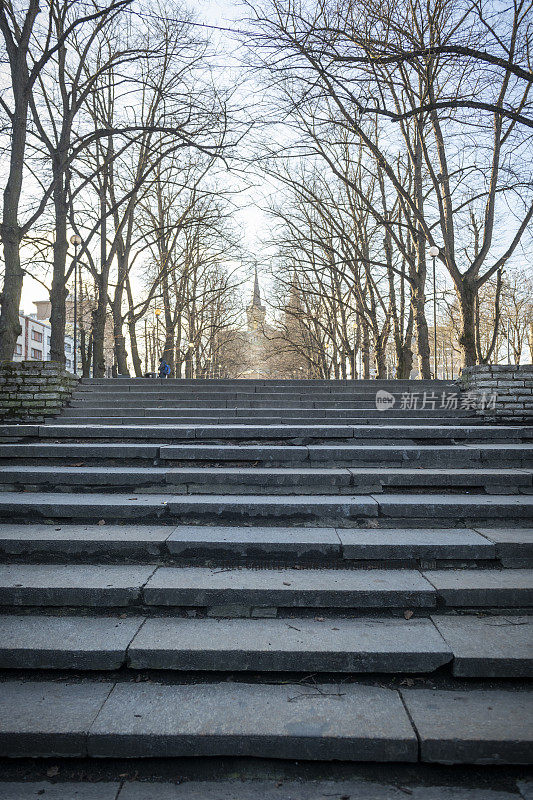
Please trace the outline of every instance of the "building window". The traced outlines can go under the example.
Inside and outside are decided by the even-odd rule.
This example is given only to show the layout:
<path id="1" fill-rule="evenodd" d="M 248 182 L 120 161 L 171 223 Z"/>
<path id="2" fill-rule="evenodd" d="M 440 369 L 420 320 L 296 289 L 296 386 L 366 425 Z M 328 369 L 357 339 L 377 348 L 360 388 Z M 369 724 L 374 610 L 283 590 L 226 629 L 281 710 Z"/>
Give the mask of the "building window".
<path id="1" fill-rule="evenodd" d="M 65 353 L 70 353 L 72 348 L 71 349 L 71 345 L 68 343 L 66 343 L 65 346 Z"/>
<path id="2" fill-rule="evenodd" d="M 32 330 L 32 332 L 31 336 L 32 340 L 38 342 L 42 342 L 43 340 L 43 333 L 35 330 Z"/>
<path id="3" fill-rule="evenodd" d="M 18 355 L 22 355 L 22 345 L 21 343 L 17 343 L 15 349 L 15 354 Z"/>
<path id="4" fill-rule="evenodd" d="M 42 351 L 37 349 L 32 348 L 31 351 L 31 355 L 32 359 L 41 360 L 42 360 Z"/>
<path id="5" fill-rule="evenodd" d="M 51 337 L 49 336 L 48 335 L 47 340 L 48 347 L 50 347 L 51 343 Z"/>
<path id="6" fill-rule="evenodd" d="M 72 364 L 71 360 L 67 359 L 66 360 L 66 368 L 69 369 L 71 368 Z"/>

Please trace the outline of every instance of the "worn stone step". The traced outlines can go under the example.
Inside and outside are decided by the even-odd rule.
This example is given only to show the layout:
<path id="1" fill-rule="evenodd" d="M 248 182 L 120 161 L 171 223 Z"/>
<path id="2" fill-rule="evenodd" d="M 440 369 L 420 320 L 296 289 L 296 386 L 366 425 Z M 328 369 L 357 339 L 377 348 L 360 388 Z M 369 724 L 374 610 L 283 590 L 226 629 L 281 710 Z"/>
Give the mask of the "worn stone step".
<path id="1" fill-rule="evenodd" d="M 166 519 L 220 522 L 243 519 L 283 519 L 299 521 L 328 520 L 337 522 L 373 518 L 391 519 L 450 520 L 490 520 L 495 518 L 528 522 L 533 516 L 533 495 L 474 495 L 418 494 L 333 495 L 311 494 L 277 495 L 197 494 L 183 495 L 179 494 L 138 492 L 135 496 L 118 493 L 101 493 L 15 492 L 0 492 L 0 518 L 25 519 L 106 519 L 111 520 L 144 518 L 148 520 Z"/>
<path id="2" fill-rule="evenodd" d="M 197 620 L 173 618 L 153 618 L 146 621 L 129 646 L 128 665 L 135 669 L 168 669 L 172 670 L 338 672 L 360 673 L 371 672 L 431 672 L 451 661 L 451 651 L 428 619 L 411 620 L 337 619 L 320 622 L 292 617 L 288 619 L 215 619 Z"/>
<path id="3" fill-rule="evenodd" d="M 441 603 L 448 607 L 505 607 L 509 608 L 518 607 L 529 607 L 533 605 L 533 569 L 492 569 L 490 570 L 424 570 L 423 574 L 435 589 Z"/>
<path id="4" fill-rule="evenodd" d="M 431 487 L 445 489 L 469 488 L 511 493 L 531 489 L 533 485 L 533 470 L 444 469 L 440 470 L 398 469 L 296 467 L 292 468 L 258 467 L 243 468 L 233 467 L 173 467 L 49 466 L 45 466 L 4 465 L 0 473 L 0 484 L 16 487 L 44 486 L 53 491 L 71 487 L 96 487 L 108 492 L 113 487 L 151 487 L 188 494 L 212 493 L 214 488 L 231 493 L 237 488 L 241 494 L 300 493 L 353 493 L 354 487 L 363 492 L 377 492 L 398 487 Z"/>
<path id="5" fill-rule="evenodd" d="M 0 745 L 5 756 L 131 758 L 233 755 L 308 760 L 345 760 L 369 762 L 417 762 L 453 764 L 529 764 L 532 738 L 530 723 L 532 696 L 524 691 L 502 690 L 451 690 L 401 689 L 401 693 L 388 689 L 360 684 L 271 685 L 214 683 L 190 685 L 167 685 L 147 683 L 7 681 L 0 685 Z"/>
<path id="6" fill-rule="evenodd" d="M 25 519 L 62 519 L 111 520 L 144 518 L 148 520 L 162 519 L 218 521 L 272 519 L 303 521 L 325 520 L 338 522 L 371 518 L 437 520 L 490 520 L 496 518 L 511 520 L 531 520 L 533 512 L 533 495 L 452 495 L 438 494 L 312 495 L 305 494 L 291 495 L 181 494 L 139 492 L 134 496 L 115 493 L 0 492 L 0 518 Z"/>
<path id="7" fill-rule="evenodd" d="M 115 616 L 54 616 L 46 614 L 32 615 L 0 615 L 0 669 L 117 670 L 125 664 L 128 647 L 146 619 L 142 616 L 122 618 Z"/>
<path id="8" fill-rule="evenodd" d="M 436 388 L 458 389 L 457 379 L 428 379 L 424 380 L 416 379 L 289 379 L 265 378 L 261 379 L 227 378 L 196 378 L 192 379 L 176 378 L 139 378 L 127 376 L 113 378 L 82 378 L 79 386 L 102 386 L 111 388 L 116 385 L 141 386 L 161 385 L 168 386 L 173 385 L 187 388 L 194 387 L 223 387 L 227 386 L 244 387 L 273 387 L 278 386 L 283 389 L 287 387 L 300 387 L 306 391 L 311 390 L 315 387 L 369 387 L 379 389 L 391 389 L 395 390 L 407 388 L 431 391 Z"/>
<path id="9" fill-rule="evenodd" d="M 61 413 L 60 419 L 100 416 L 132 418 L 155 418 L 162 417 L 171 419 L 192 418 L 224 418 L 238 418 L 239 422 L 245 419 L 262 421 L 266 419 L 281 422 L 285 419 L 289 422 L 299 419 L 308 420 L 310 416 L 296 409 L 274 408 L 267 411 L 258 408 L 252 409 L 227 408 L 213 409 L 198 408 L 193 405 L 186 408 L 168 409 L 163 402 L 160 408 L 148 408 L 143 405 L 132 407 L 116 405 L 110 407 L 86 402 L 84 405 L 66 406 Z M 368 409 L 355 407 L 351 409 L 313 408 L 312 417 L 324 420 L 354 418 L 354 424 L 362 424 L 368 421 L 397 419 L 414 422 L 427 417 L 429 424 L 439 424 L 432 421 L 442 418 L 447 420 L 468 421 L 472 424 L 482 424 L 482 420 L 464 410 L 428 409 L 416 409 L 412 410 L 392 409 L 385 411 L 374 408 Z"/>
<path id="10" fill-rule="evenodd" d="M 45 525 L 32 523 L 24 525 L 8 524 L 0 525 L 0 553 L 6 556 L 20 556 L 43 559 L 44 555 L 64 560 L 85 558 L 100 561 L 132 559 L 149 560 L 177 557 L 181 560 L 206 559 L 239 563 L 243 560 L 294 562 L 311 561 L 327 566 L 345 559 L 351 562 L 380 561 L 398 561 L 407 562 L 415 560 L 490 561 L 496 558 L 496 545 L 480 533 L 464 528 L 448 529 L 436 528 L 380 529 L 368 528 L 346 529 L 338 528 L 189 526 L 155 525 L 75 525 L 68 523 Z M 524 530 L 518 528 L 513 531 L 517 543 L 523 542 Z M 511 544 L 511 529 L 507 540 Z"/>
<path id="11" fill-rule="evenodd" d="M 430 617 L 453 653 L 452 671 L 455 676 L 491 678 L 500 677 L 527 678 L 533 677 L 533 616 L 508 616 L 496 615 L 492 616 L 448 615 L 439 614 Z"/>
<path id="12" fill-rule="evenodd" d="M 124 566 L 94 565 L 15 565 L 0 565 L 0 604 L 10 606 L 81 606 L 110 608 L 127 606 L 139 602 L 142 588 L 157 567 L 153 565 L 132 565 Z"/>
<path id="13" fill-rule="evenodd" d="M 506 690 L 472 690 L 462 691 L 401 688 L 401 694 L 413 725 L 417 732 L 420 744 L 420 761 L 430 763 L 453 764 L 530 764 L 533 733 L 530 720 L 533 712 L 533 696 L 530 692 Z"/>
<path id="14" fill-rule="evenodd" d="M 358 384 L 301 386 L 262 385 L 248 386 L 239 385 L 185 386 L 167 381 L 162 383 L 153 385 L 133 384 L 128 385 L 111 383 L 97 386 L 78 385 L 74 391 L 79 394 L 89 394 L 99 396 L 106 394 L 132 394 L 136 395 L 157 394 L 170 394 L 205 398 L 227 395 L 247 395 L 272 396 L 281 398 L 294 396 L 299 397 L 330 395 L 336 397 L 366 395 L 375 397 L 377 392 L 388 391 L 382 388 L 370 385 L 364 386 Z M 450 386 L 439 387 L 432 391 L 416 391 L 418 387 L 400 387 L 391 385 L 387 395 L 399 399 L 411 392 L 421 401 L 434 403 L 442 401 L 442 396 L 450 393 Z M 454 394 L 457 399 L 458 386 L 453 386 Z"/>
<path id="15" fill-rule="evenodd" d="M 239 425 L 256 425 L 259 418 L 264 425 L 335 425 L 339 426 L 357 424 L 390 425 L 390 418 L 385 416 L 370 420 L 367 415 L 358 417 L 353 415 L 345 418 L 339 417 L 300 416 L 293 418 L 282 416 L 277 417 L 261 415 L 254 417 L 233 416 L 229 417 L 218 416 L 214 417 L 175 416 L 148 414 L 144 416 L 107 416 L 107 408 L 91 414 L 71 414 L 64 412 L 58 417 L 46 419 L 46 424 L 76 425 L 83 419 L 84 424 L 113 425 L 167 425 L 172 426 L 176 424 L 191 425 L 221 425 L 226 424 L 228 420 L 237 421 Z M 443 425 L 458 425 L 458 418 L 454 415 L 443 417 L 439 416 L 432 419 L 427 416 L 417 418 L 405 417 L 405 422 L 411 426 L 432 424 Z M 471 427 L 471 418 L 467 417 L 462 424 L 467 424 Z M 399 423 L 403 420 L 398 414 L 395 420 Z"/>
<path id="16" fill-rule="evenodd" d="M 478 779 L 474 787 L 471 776 L 463 782 L 458 775 L 454 780 L 454 785 L 428 785 L 427 781 L 413 776 L 400 777 L 398 764 L 393 767 L 389 776 L 383 763 L 379 765 L 380 778 L 371 778 L 338 780 L 288 779 L 282 773 L 279 777 L 262 780 L 249 779 L 211 780 L 195 780 L 175 782 L 158 782 L 129 780 L 114 783 L 101 781 L 97 783 L 36 781 L 6 782 L 0 783 L 0 792 L 6 800 L 36 800 L 44 795 L 45 800 L 130 800 L 226 800 L 280 800 L 280 782 L 283 789 L 283 800 L 317 800 L 350 798 L 354 800 L 402 800 L 407 794 L 411 800 L 531 800 L 531 795 L 523 793 L 519 795 L 513 790 L 487 789 L 485 780 Z M 519 782 L 526 793 L 526 782 Z"/>
<path id="17" fill-rule="evenodd" d="M 337 608 L 433 608 L 436 601 L 435 590 L 425 577 L 415 570 L 357 570 L 296 568 L 268 569 L 189 567 L 156 567 L 152 565 L 111 566 L 105 565 L 10 564 L 0 566 L 0 603 L 5 606 L 61 606 L 118 607 L 142 603 L 149 606 L 219 607 L 224 606 L 254 607 Z"/>
<path id="18" fill-rule="evenodd" d="M 427 581 L 417 571 L 405 570 L 318 570 L 289 568 L 278 570 L 225 569 L 162 567 L 153 574 L 142 592 L 147 604 L 162 606 L 190 605 L 201 606 L 220 606 L 225 605 L 277 607 L 380 607 L 431 607 L 435 602 L 435 595 Z"/>
<path id="19" fill-rule="evenodd" d="M 160 669 L 182 671 L 258 671 L 382 673 L 398 672 L 427 673 L 448 664 L 452 658 L 452 651 L 429 619 L 331 619 L 320 621 L 302 618 L 276 619 L 209 619 L 121 617 L 56 616 L 41 614 L 37 615 L 0 615 L 0 669 L 114 670 L 126 665 L 133 669 Z"/>
<path id="20" fill-rule="evenodd" d="M 478 529 L 481 534 L 495 545 L 497 557 L 501 560 L 503 566 L 513 567 L 530 566 L 533 561 L 533 528 L 490 527 Z"/>
<path id="21" fill-rule="evenodd" d="M 372 391 L 290 392 L 281 393 L 272 391 L 238 392 L 224 390 L 214 392 L 180 391 L 162 388 L 151 390 L 139 391 L 118 389 L 111 391 L 88 392 L 83 390 L 75 389 L 72 394 L 72 399 L 85 402 L 99 400 L 136 400 L 140 406 L 146 400 L 171 400 L 188 402 L 192 404 L 199 403 L 208 403 L 222 401 L 231 403 L 252 402 L 262 403 L 263 401 L 279 405 L 286 402 L 318 402 L 322 401 L 331 402 L 371 402 L 376 408 L 376 392 Z M 432 409 L 448 407 L 446 394 L 434 396 L 429 405 Z M 392 406 L 405 407 L 407 403 L 402 400 L 401 394 L 389 395 Z M 420 399 L 420 406 L 428 407 L 428 403 Z M 457 395 L 455 395 L 454 405 L 460 405 Z"/>
<path id="22" fill-rule="evenodd" d="M 34 443 L 0 444 L 0 459 L 28 459 L 32 465 L 36 459 L 58 459 L 65 460 L 68 465 L 82 459 L 92 459 L 102 463 L 110 459 L 127 460 L 140 460 L 152 462 L 160 456 L 160 445 L 148 443 L 77 443 L 40 442 Z"/>
<path id="23" fill-rule="evenodd" d="M 385 494 L 374 495 L 379 507 L 377 516 L 394 519 L 413 518 L 442 518 L 460 520 L 482 517 L 489 519 L 521 520 L 530 521 L 533 517 L 533 495 L 468 495 L 408 494 Z"/>
<path id="24" fill-rule="evenodd" d="M 97 398 L 97 402 L 93 402 L 96 398 L 91 396 L 91 404 L 104 408 L 118 407 L 135 408 L 142 407 L 146 409 L 154 408 L 177 409 L 187 409 L 193 406 L 198 409 L 230 409 L 246 411 L 255 409 L 276 410 L 280 409 L 295 410 L 305 413 L 302 409 L 316 409 L 333 411 L 358 409 L 376 409 L 375 399 L 325 400 L 305 398 L 299 401 L 288 400 L 284 398 L 280 400 L 194 400 L 175 400 L 174 398 L 158 395 L 148 398 L 138 399 L 131 394 L 120 398 L 114 398 L 110 395 L 103 398 Z M 70 402 L 70 407 L 83 407 L 87 402 L 86 397 L 75 397 Z"/>
<path id="25" fill-rule="evenodd" d="M 102 463 L 114 460 L 140 460 L 153 463 L 156 458 L 164 462 L 196 462 L 256 464 L 268 464 L 274 466 L 307 462 L 309 466 L 317 466 L 321 463 L 336 466 L 379 467 L 465 468 L 469 467 L 529 469 L 533 467 L 533 444 L 504 444 L 418 445 L 370 445 L 366 444 L 334 445 L 294 445 L 244 444 L 236 445 L 211 443 L 169 445 L 163 440 L 157 443 L 139 441 L 130 443 L 114 442 L 16 442 L 0 443 L 0 459 L 28 459 L 33 466 L 35 459 L 49 459 L 64 460 L 69 464 L 89 459 Z"/>
<path id="26" fill-rule="evenodd" d="M 48 780 L 30 781 L 0 781 L 0 796 L 6 800 L 37 800 L 41 799 L 50 800 L 117 800 L 120 792 L 124 798 L 132 788 L 134 793 L 140 791 L 145 793 L 150 791 L 149 786 L 140 783 L 127 787 L 122 792 L 122 781 L 100 781 L 96 782 L 68 781 L 53 782 Z M 159 800 L 169 800 L 168 796 L 171 791 L 170 784 L 160 785 L 154 789 L 158 792 Z"/>
<path id="27" fill-rule="evenodd" d="M 33 681 L 15 682 L 0 683 L 0 747 L 4 756 L 129 758 L 195 756 L 249 756 L 291 759 L 416 762 L 418 752 L 417 738 L 397 691 L 372 686 L 324 684 L 311 688 L 300 685 L 272 685 L 216 683 L 191 685 L 169 685 L 137 683 Z"/>
<path id="28" fill-rule="evenodd" d="M 135 438 L 204 440 L 277 439 L 340 439 L 385 440 L 389 442 L 397 440 L 447 442 L 463 441 L 480 442 L 502 441 L 519 443 L 530 439 L 532 434 L 519 426 L 415 425 L 322 425 L 242 425 L 236 424 L 212 425 L 152 424 L 130 425 L 107 425 L 93 424 L 63 425 L 54 423 L 45 425 L 0 425 L 0 437 L 35 437 L 59 439 L 64 438 L 112 438 L 129 439 Z"/>

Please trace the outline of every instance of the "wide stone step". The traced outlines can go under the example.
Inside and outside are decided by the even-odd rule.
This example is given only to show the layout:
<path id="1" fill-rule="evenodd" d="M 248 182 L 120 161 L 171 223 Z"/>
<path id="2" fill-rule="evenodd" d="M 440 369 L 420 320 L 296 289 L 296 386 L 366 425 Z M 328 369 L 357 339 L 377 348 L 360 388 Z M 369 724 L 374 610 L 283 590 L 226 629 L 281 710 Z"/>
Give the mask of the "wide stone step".
<path id="1" fill-rule="evenodd" d="M 456 677 L 532 678 L 533 616 L 485 616 L 436 614 L 429 619 L 413 618 L 409 620 L 371 617 L 314 619 L 293 617 L 273 619 L 191 619 L 178 617 L 29 615 L 0 614 L 0 669 L 115 670 L 125 666 L 134 669 L 160 669 L 180 671 L 280 672 L 427 673 L 449 664 Z"/>
<path id="2" fill-rule="evenodd" d="M 341 386 L 313 386 L 305 388 L 294 386 L 256 386 L 246 387 L 233 385 L 204 387 L 192 386 L 184 387 L 176 383 L 164 382 L 160 384 L 149 385 L 139 384 L 115 384 L 94 386 L 78 385 L 75 390 L 76 395 L 87 395 L 102 396 L 108 394 L 113 396 L 119 394 L 144 395 L 157 394 L 204 398 L 228 396 L 253 396 L 281 398 L 286 397 L 304 397 L 329 396 L 333 397 L 356 396 L 376 397 L 377 392 L 384 398 L 393 397 L 399 401 L 411 394 L 420 402 L 440 402 L 443 396 L 461 397 L 458 385 L 436 387 L 432 390 L 421 390 L 415 386 L 403 387 L 391 386 L 389 390 L 370 385 L 361 387 L 355 383 Z"/>
<path id="3" fill-rule="evenodd" d="M 316 387 L 334 388 L 351 387 L 397 390 L 406 388 L 431 390 L 437 388 L 458 388 L 457 379 L 422 380 L 418 379 L 346 379 L 274 379 L 212 378 L 196 378 L 192 379 L 176 378 L 139 378 L 127 376 L 121 376 L 114 378 L 82 378 L 79 386 L 102 386 L 111 388 L 120 385 L 142 387 L 156 385 L 173 386 L 188 388 L 215 387 L 225 387 L 229 386 L 238 388 L 263 387 L 279 387 L 283 390 L 287 387 L 297 387 L 308 392 Z"/>
<path id="4" fill-rule="evenodd" d="M 261 414 L 254 417 L 193 416 L 169 416 L 164 413 L 158 415 L 147 412 L 147 416 L 108 416 L 107 413 L 113 409 L 102 409 L 101 411 L 87 414 L 83 413 L 71 413 L 63 412 L 60 416 L 47 419 L 47 424 L 78 425 L 82 420 L 84 424 L 107 425 L 163 425 L 167 426 L 182 425 L 224 425 L 229 421 L 236 422 L 240 425 L 257 425 L 259 418 L 264 425 L 371 425 L 390 425 L 390 418 L 385 416 L 369 419 L 365 412 L 360 412 L 362 416 L 336 417 L 299 416 L 294 418 L 278 416 L 274 417 Z M 452 425 L 457 426 L 458 420 L 456 416 L 451 414 L 447 417 L 436 416 L 432 419 L 428 416 L 412 418 L 406 414 L 403 418 L 398 415 L 394 418 L 398 423 L 402 422 L 410 426 L 417 425 Z M 459 424 L 473 425 L 471 417 L 464 417 L 464 423 L 459 420 Z M 80 412 L 79 408 L 71 411 Z"/>
<path id="5" fill-rule="evenodd" d="M 0 669 L 114 670 L 124 666 L 134 669 L 160 669 L 181 671 L 334 672 L 364 673 L 383 672 L 428 673 L 451 662 L 453 654 L 430 619 L 331 619 L 320 621 L 302 618 L 276 619 L 191 619 L 175 617 L 118 617 L 59 616 L 39 615 L 0 615 Z"/>
<path id="6" fill-rule="evenodd" d="M 533 519 L 533 495 L 448 495 L 444 494 L 306 495 L 270 495 L 200 494 L 194 495 L 138 493 L 134 496 L 117 493 L 89 493 L 1 492 L 0 497 L 0 519 L 75 519 L 98 520 L 173 519 L 177 521 L 220 522 L 238 520 L 290 520 L 305 522 L 326 520 L 338 523 L 371 518 L 396 519 L 490 520 L 497 519 L 527 521 Z"/>
<path id="7" fill-rule="evenodd" d="M 333 528 L 188 526 L 157 525 L 77 525 L 62 523 L 58 525 L 26 524 L 0 525 L 0 553 L 4 555 L 38 559 L 42 562 L 44 556 L 60 560 L 124 561 L 128 559 L 152 561 L 155 555 L 159 561 L 170 558 L 179 558 L 180 562 L 202 558 L 221 563 L 238 563 L 246 561 L 295 563 L 309 561 L 327 566 L 347 560 L 351 563 L 371 561 L 397 562 L 434 561 L 471 562 L 513 557 L 520 558 L 520 563 L 533 562 L 533 531 L 521 528 L 509 529 L 488 529 L 482 534 L 466 528 L 382 528 L 337 529 Z"/>
<path id="8" fill-rule="evenodd" d="M 259 408 L 248 409 L 230 408 L 209 409 L 196 407 L 192 404 L 185 408 L 169 408 L 162 402 L 159 407 L 109 405 L 105 406 L 94 403 L 64 407 L 60 418 L 104 416 L 116 417 L 169 418 L 179 419 L 184 418 L 237 418 L 239 423 L 244 419 L 263 421 L 267 419 L 280 423 L 286 418 L 289 425 L 297 419 L 309 420 L 309 414 L 297 409 L 290 409 L 282 407 L 267 410 Z M 482 419 L 473 415 L 473 411 L 423 408 L 410 410 L 395 408 L 384 411 L 376 408 L 364 408 L 355 405 L 350 409 L 315 408 L 311 410 L 313 418 L 329 421 L 334 418 L 346 419 L 352 417 L 358 421 L 354 425 L 384 419 L 398 419 L 412 421 L 428 418 L 430 422 L 438 418 L 444 418 L 458 421 L 469 420 L 471 424 L 482 424 Z"/>
<path id="9" fill-rule="evenodd" d="M 532 738 L 529 720 L 532 709 L 531 696 L 523 692 L 510 690 L 449 690 L 403 689 L 399 691 L 359 683 L 296 685 L 228 683 L 181 684 L 86 682 L 51 681 L 5 682 L 0 685 L 0 746 L 7 757 L 73 757 L 126 758 L 205 756 L 247 756 L 307 760 L 345 760 L 367 762 L 417 762 L 459 764 L 529 764 Z"/>
<path id="10" fill-rule="evenodd" d="M 284 402 L 351 401 L 360 401 L 373 402 L 376 408 L 376 391 L 290 392 L 265 392 L 261 391 L 251 392 L 220 391 L 216 392 L 180 391 L 162 388 L 152 391 L 139 391 L 118 389 L 113 391 L 90 391 L 75 389 L 72 394 L 72 398 L 78 400 L 122 400 L 137 400 L 141 406 L 143 401 L 157 399 L 196 402 L 226 401 L 233 402 L 267 401 L 279 404 Z M 431 395 L 429 400 L 422 395 L 414 395 L 413 405 L 428 406 L 428 401 L 433 408 L 449 406 L 450 402 L 446 393 Z M 406 407 L 411 396 L 408 392 L 405 396 L 397 394 L 387 394 L 386 400 L 393 406 Z M 462 404 L 459 395 L 455 393 L 451 402 L 453 406 Z"/>
<path id="11" fill-rule="evenodd" d="M 32 465 L 36 459 L 50 459 L 63 460 L 70 464 L 89 459 L 101 464 L 115 460 L 140 460 L 153 463 L 156 459 L 176 464 L 192 462 L 205 463 L 264 464 L 279 466 L 307 463 L 311 466 L 325 464 L 362 467 L 366 466 L 422 468 L 464 468 L 468 467 L 530 469 L 533 465 L 533 445 L 527 443 L 513 444 L 491 444 L 487 443 L 448 445 L 381 444 L 377 445 L 360 443 L 320 445 L 218 444 L 173 444 L 145 442 L 51 442 L 18 442 L 0 443 L 0 459 L 28 459 Z"/>
<path id="12" fill-rule="evenodd" d="M 0 603 L 5 606 L 64 606 L 115 607 L 144 604 L 149 606 L 219 608 L 223 607 L 256 608 L 373 608 L 382 610 L 392 608 L 433 608 L 437 602 L 450 608 L 524 608 L 533 605 L 533 571 L 526 569 L 413 570 L 409 569 L 322 569 L 295 567 L 253 569 L 245 567 L 170 567 L 150 565 L 116 565 L 0 564 Z"/>
<path id="13" fill-rule="evenodd" d="M 52 800 L 145 800 L 230 800 L 280 800 L 280 778 L 264 780 L 195 780 L 175 782 L 157 782 L 132 780 L 94 783 L 88 782 L 12 781 L 0 783 L 0 791 L 7 800 L 35 800 L 43 795 Z M 314 780 L 287 780 L 283 777 L 284 800 L 321 800 L 328 797 L 361 800 L 402 800 L 402 794 L 409 794 L 410 800 L 530 800 L 527 795 L 529 782 L 519 780 L 517 785 L 523 788 L 524 793 L 517 795 L 513 787 L 510 791 L 486 788 L 484 779 L 480 776 L 474 784 L 471 776 L 465 781 L 458 776 L 453 780 L 453 785 L 429 785 L 416 776 L 399 778 L 399 766 L 390 766 L 391 773 L 387 774 L 386 765 L 380 764 L 380 779 Z M 401 789 L 394 788 L 401 779 Z"/>
<path id="14" fill-rule="evenodd" d="M 75 426 L 50 423 L 46 425 L 21 424 L 0 426 L 0 437 L 34 437 L 59 439 L 63 438 L 92 439 L 96 438 L 117 439 L 182 439 L 203 441 L 212 439 L 219 440 L 268 440 L 299 439 L 311 440 L 334 439 L 338 440 L 351 439 L 377 440 L 440 441 L 452 442 L 459 441 L 482 442 L 503 441 L 513 443 L 532 440 L 533 432 L 520 426 L 418 425 L 414 426 L 407 424 L 386 425 L 310 425 L 279 424 L 261 425 L 241 424 L 205 425 L 162 424 L 120 425 L 79 424 Z"/>
<path id="15" fill-rule="evenodd" d="M 237 487 L 240 494 L 272 494 L 274 490 L 281 494 L 300 494 L 319 493 L 353 494 L 354 489 L 364 493 L 386 491 L 401 487 L 427 487 L 442 490 L 481 490 L 503 493 L 530 492 L 533 486 L 533 470 L 443 469 L 439 470 L 398 468 L 309 468 L 303 467 L 287 468 L 183 467 L 179 468 L 163 467 L 30 466 L 3 466 L 0 475 L 0 485 L 21 489 L 37 486 L 49 491 L 59 491 L 74 487 L 83 490 L 92 487 L 99 491 L 121 490 L 125 487 L 149 488 L 183 494 L 212 493 L 215 486 L 218 492 L 233 493 Z"/>
<path id="16" fill-rule="evenodd" d="M 96 400 L 93 396 L 76 397 L 71 400 L 71 407 L 82 407 L 90 401 L 89 405 L 96 405 L 103 408 L 124 407 L 131 408 L 145 408 L 186 409 L 192 407 L 199 409 L 227 409 L 247 411 L 264 409 L 269 411 L 282 409 L 295 410 L 309 409 L 332 410 L 368 410 L 377 409 L 375 399 L 323 400 L 314 400 L 307 397 L 299 401 L 292 401 L 284 398 L 280 400 L 260 400 L 256 399 L 248 401 L 240 400 L 197 400 L 193 402 L 190 398 L 185 400 L 176 400 L 172 397 L 156 395 L 141 400 L 130 394 L 120 398 L 115 398 L 111 395 Z"/>

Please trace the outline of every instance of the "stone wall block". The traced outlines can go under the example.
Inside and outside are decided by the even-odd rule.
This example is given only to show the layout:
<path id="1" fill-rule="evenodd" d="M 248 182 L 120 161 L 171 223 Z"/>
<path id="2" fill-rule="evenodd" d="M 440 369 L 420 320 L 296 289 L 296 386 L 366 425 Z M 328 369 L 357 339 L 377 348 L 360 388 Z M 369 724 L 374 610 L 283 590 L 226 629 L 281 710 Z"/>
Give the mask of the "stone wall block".
<path id="1" fill-rule="evenodd" d="M 42 419 L 45 413 L 49 416 L 59 413 L 68 402 L 80 378 L 68 372 L 57 362 L 1 362 L 0 367 L 0 419 L 15 422 L 22 420 L 36 421 Z"/>

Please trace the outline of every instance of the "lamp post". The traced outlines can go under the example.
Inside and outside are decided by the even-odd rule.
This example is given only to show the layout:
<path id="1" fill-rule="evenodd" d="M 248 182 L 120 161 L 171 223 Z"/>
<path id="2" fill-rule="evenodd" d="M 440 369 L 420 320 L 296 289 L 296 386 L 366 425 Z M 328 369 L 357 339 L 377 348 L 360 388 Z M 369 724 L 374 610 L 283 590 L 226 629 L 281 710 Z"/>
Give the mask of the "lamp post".
<path id="1" fill-rule="evenodd" d="M 78 247 L 82 242 L 80 235 L 73 235 L 70 239 L 71 244 L 73 244 L 75 248 L 74 265 L 74 306 L 73 335 L 74 345 L 73 364 L 74 374 L 77 375 L 77 287 L 78 265 Z"/>
<path id="2" fill-rule="evenodd" d="M 353 326 L 353 354 L 352 375 L 352 379 L 355 380 L 357 379 L 357 367 L 356 363 L 357 351 L 357 323 L 353 323 L 352 328 Z"/>
<path id="3" fill-rule="evenodd" d="M 434 379 L 438 379 L 437 370 L 437 326 L 436 315 L 437 311 L 436 292 L 436 259 L 440 252 L 439 248 L 435 246 L 430 246 L 428 253 L 432 259 L 433 263 L 433 305 L 434 327 Z"/>
<path id="4" fill-rule="evenodd" d="M 158 360 L 159 354 L 159 318 L 161 313 L 161 309 L 159 308 L 155 308 L 156 324 L 156 357 Z"/>

